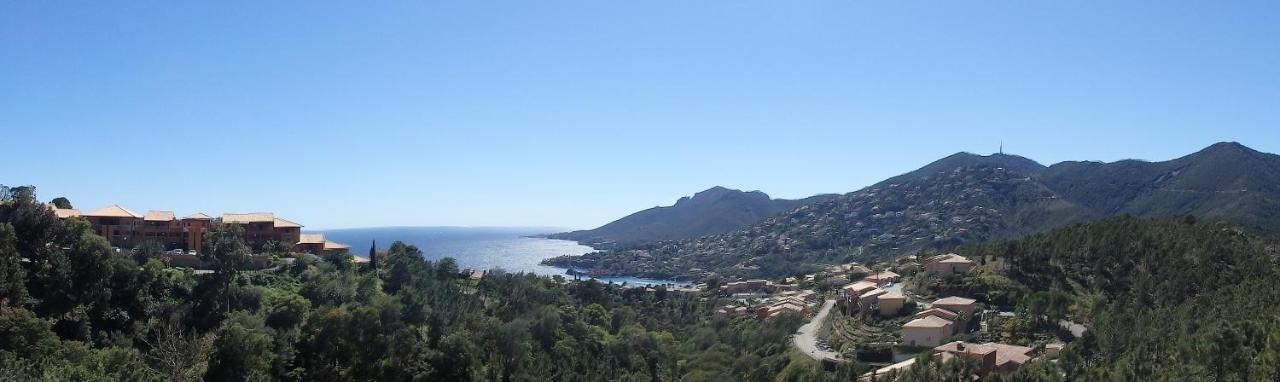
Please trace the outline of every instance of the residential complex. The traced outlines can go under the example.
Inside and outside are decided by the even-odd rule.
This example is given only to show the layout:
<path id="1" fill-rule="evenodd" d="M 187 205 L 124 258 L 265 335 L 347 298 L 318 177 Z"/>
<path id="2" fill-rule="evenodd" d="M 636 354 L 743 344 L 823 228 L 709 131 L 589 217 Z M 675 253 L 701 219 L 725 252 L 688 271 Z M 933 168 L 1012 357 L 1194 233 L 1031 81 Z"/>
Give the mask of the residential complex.
<path id="1" fill-rule="evenodd" d="M 301 232 L 302 225 L 276 216 L 269 212 L 241 213 L 226 213 L 217 219 L 203 213 L 194 213 L 178 219 L 172 211 L 151 210 L 142 215 L 118 205 L 111 206 L 85 213 L 72 209 L 61 209 L 50 206 L 56 216 L 62 219 L 73 218 L 83 218 L 92 225 L 94 232 L 107 239 L 113 247 L 132 248 L 149 241 L 157 242 L 167 250 L 176 250 L 200 252 L 204 233 L 216 222 L 238 225 L 244 229 L 244 241 L 252 248 L 260 248 L 272 241 L 284 243 L 298 252 L 319 254 L 350 250 L 348 245 L 326 240 L 322 234 L 305 234 Z"/>

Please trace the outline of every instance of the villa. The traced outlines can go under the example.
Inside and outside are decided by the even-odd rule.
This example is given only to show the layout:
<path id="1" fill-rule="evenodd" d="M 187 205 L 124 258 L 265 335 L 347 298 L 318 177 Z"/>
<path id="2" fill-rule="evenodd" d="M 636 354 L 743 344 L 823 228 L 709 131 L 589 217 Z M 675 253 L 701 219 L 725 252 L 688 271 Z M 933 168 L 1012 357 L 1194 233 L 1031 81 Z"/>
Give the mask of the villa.
<path id="1" fill-rule="evenodd" d="M 908 322 L 902 326 L 902 336 L 904 344 L 912 346 L 937 346 L 944 340 L 952 335 L 954 331 L 953 327 L 954 323 L 950 321 L 933 316 L 927 316 L 922 318 L 917 318 Z"/>
<path id="2" fill-rule="evenodd" d="M 945 309 L 955 313 L 966 314 L 972 314 L 975 309 L 976 300 L 962 297 L 953 297 L 940 298 L 932 303 L 932 307 Z"/>
<path id="3" fill-rule="evenodd" d="M 973 269 L 975 262 L 969 259 L 959 255 L 952 253 L 927 259 L 923 264 L 924 269 L 926 274 L 937 277 L 943 277 L 955 274 L 960 274 L 967 273 Z"/>

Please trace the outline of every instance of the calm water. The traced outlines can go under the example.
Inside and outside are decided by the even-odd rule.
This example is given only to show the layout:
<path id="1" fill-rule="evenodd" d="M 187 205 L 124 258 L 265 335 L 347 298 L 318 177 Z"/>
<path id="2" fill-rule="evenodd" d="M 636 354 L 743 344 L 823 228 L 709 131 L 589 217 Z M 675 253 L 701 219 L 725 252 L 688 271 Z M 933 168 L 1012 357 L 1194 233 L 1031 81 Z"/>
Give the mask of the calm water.
<path id="1" fill-rule="evenodd" d="M 500 268 L 510 272 L 524 272 L 545 275 L 566 275 L 566 269 L 538 264 L 543 259 L 564 255 L 579 255 L 594 251 L 591 247 L 581 245 L 571 241 L 523 237 L 527 236 L 562 231 L 554 228 L 474 228 L 452 227 L 389 227 L 385 228 L 365 228 L 322 231 L 329 240 L 350 244 L 354 255 L 365 256 L 372 241 L 376 240 L 379 248 L 384 250 L 397 240 L 417 246 L 427 259 L 436 260 L 445 257 L 452 257 L 456 259 L 460 267 L 481 270 Z M 670 281 L 627 277 L 599 277 L 601 281 L 644 285 L 674 283 Z"/>

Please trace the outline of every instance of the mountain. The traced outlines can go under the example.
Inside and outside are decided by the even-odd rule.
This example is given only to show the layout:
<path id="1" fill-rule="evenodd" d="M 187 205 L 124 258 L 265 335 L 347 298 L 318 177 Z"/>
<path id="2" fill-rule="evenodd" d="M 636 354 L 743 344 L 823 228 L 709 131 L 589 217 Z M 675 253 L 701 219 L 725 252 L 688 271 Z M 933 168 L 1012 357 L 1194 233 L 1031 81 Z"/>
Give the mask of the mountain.
<path id="1" fill-rule="evenodd" d="M 1280 232 L 1274 223 L 1280 220 L 1280 155 L 1259 152 L 1235 142 L 1216 143 L 1193 154 L 1163 162 L 1149 162 L 1130 160 L 1111 163 L 1089 162 L 1065 162 L 1054 165 L 1044 171 L 1040 178 L 1046 185 L 1077 203 L 1107 215 L 1125 214 L 1148 217 L 1192 215 L 1208 218 L 1229 220 L 1268 235 Z"/>
<path id="2" fill-rule="evenodd" d="M 1112 163 L 1090 162 L 1065 162 L 1046 167 L 1020 156 L 1001 154 L 986 156 L 964 153 L 955 154 L 858 191 L 795 208 L 733 232 L 701 238 L 671 241 L 655 245 L 548 260 L 548 264 L 588 269 L 598 273 L 644 275 L 654 277 L 704 277 L 714 274 L 744 276 L 791 274 L 806 267 L 945 249 L 970 242 L 1017 237 L 1072 223 L 1125 214 L 1147 217 L 1191 215 L 1237 223 L 1264 234 L 1274 234 L 1280 226 L 1280 156 L 1258 152 L 1237 143 L 1219 143 L 1182 158 L 1161 162 L 1126 160 Z"/>
<path id="3" fill-rule="evenodd" d="M 802 205 L 832 198 L 835 195 L 820 195 L 797 200 L 772 199 L 765 193 L 758 191 L 746 192 L 717 186 L 680 199 L 672 206 L 655 207 L 634 213 L 595 229 L 576 231 L 547 235 L 551 238 L 576 241 L 599 248 L 608 248 L 669 240 L 685 239 L 730 232 L 753 224 L 768 216 L 796 208 Z"/>

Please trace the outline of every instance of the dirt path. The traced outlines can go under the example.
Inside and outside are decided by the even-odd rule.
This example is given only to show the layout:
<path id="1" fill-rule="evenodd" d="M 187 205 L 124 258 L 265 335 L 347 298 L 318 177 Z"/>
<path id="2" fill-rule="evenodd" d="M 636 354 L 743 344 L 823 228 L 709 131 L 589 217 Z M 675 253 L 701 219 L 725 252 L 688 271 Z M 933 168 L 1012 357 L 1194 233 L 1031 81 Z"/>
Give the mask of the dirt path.
<path id="1" fill-rule="evenodd" d="M 813 359 L 818 361 L 829 360 L 838 362 L 842 362 L 839 353 L 823 350 L 818 348 L 816 343 L 817 339 L 817 333 L 836 301 L 833 299 L 828 299 L 819 311 L 810 322 L 802 326 L 797 332 L 793 339 L 795 346 L 803 353 Z"/>

